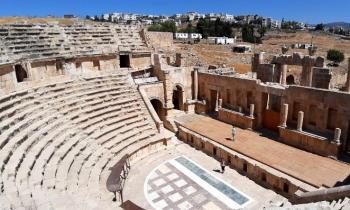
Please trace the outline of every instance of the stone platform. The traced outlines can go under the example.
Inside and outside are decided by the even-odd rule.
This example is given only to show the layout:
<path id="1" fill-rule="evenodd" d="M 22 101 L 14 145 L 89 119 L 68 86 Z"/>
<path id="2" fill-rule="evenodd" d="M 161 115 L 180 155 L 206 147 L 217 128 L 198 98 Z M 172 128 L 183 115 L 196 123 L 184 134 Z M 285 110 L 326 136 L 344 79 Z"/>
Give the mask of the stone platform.
<path id="1" fill-rule="evenodd" d="M 189 174 L 180 171 L 168 162 L 180 156 L 185 156 L 196 163 L 202 168 L 216 178 L 225 182 L 232 187 L 250 198 L 250 202 L 243 209 L 260 209 L 275 200 L 286 200 L 284 198 L 273 191 L 258 185 L 247 177 L 240 174 L 232 168 L 227 167 L 224 174 L 217 172 L 220 167 L 220 163 L 216 160 L 200 151 L 192 147 L 177 140 L 171 140 L 177 142 L 175 146 L 169 146 L 166 150 L 155 153 L 139 161 L 135 165 L 131 165 L 131 169 L 125 184 L 124 193 L 124 200 L 129 200 L 144 209 L 189 209 L 193 210 L 202 209 L 221 209 L 225 210 L 229 208 L 219 201 L 217 196 L 213 196 L 203 185 L 198 185 L 190 178 Z"/>
<path id="2" fill-rule="evenodd" d="M 350 165 L 328 158 L 316 155 L 278 142 L 262 136 L 258 133 L 237 128 L 237 135 L 235 141 L 230 140 L 232 139 L 231 130 L 232 126 L 208 117 L 199 115 L 192 114 L 176 118 L 176 121 L 184 127 L 219 143 L 233 150 L 271 167 L 279 171 L 311 185 L 318 187 L 332 187 L 346 179 L 350 174 Z"/>

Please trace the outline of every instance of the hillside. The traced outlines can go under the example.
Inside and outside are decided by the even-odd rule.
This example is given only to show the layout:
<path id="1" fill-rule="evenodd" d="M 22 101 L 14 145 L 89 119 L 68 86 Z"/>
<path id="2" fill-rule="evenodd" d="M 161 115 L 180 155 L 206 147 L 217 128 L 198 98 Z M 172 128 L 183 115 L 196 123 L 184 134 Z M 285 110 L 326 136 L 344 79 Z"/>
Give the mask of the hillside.
<path id="1" fill-rule="evenodd" d="M 89 20 L 74 18 L 60 18 L 52 17 L 46 18 L 28 17 L 21 17 L 15 16 L 17 17 L 0 17 L 0 24 L 22 23 L 43 24 L 48 24 L 52 23 L 64 25 L 69 25 L 73 24 L 78 21 L 80 22 L 83 21 L 89 21 Z"/>
<path id="2" fill-rule="evenodd" d="M 334 22 L 330 23 L 324 24 L 326 28 L 341 27 L 345 29 L 350 29 L 350 23 L 344 22 Z"/>

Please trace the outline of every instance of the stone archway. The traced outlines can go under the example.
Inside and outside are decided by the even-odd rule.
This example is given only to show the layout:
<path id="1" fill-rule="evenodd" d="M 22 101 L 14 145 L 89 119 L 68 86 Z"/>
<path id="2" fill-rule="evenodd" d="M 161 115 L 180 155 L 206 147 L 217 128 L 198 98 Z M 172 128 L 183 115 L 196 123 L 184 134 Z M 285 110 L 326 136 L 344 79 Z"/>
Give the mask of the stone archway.
<path id="1" fill-rule="evenodd" d="M 172 100 L 174 107 L 174 109 L 181 110 L 183 110 L 183 94 L 184 90 L 183 89 L 180 85 L 176 85 L 173 90 L 173 95 Z"/>
<path id="2" fill-rule="evenodd" d="M 150 101 L 154 109 L 158 115 L 160 119 L 160 120 L 164 121 L 166 116 L 165 115 L 165 110 L 163 106 L 163 103 L 158 99 L 151 99 Z"/>
<path id="3" fill-rule="evenodd" d="M 15 68 L 16 78 L 18 83 L 25 81 L 27 78 L 28 80 L 28 75 L 24 68 L 23 69 L 22 65 L 17 64 L 16 66 L 15 64 Z"/>
<path id="4" fill-rule="evenodd" d="M 293 75 L 289 75 L 288 77 L 287 75 L 286 82 L 288 85 L 294 85 L 295 83 L 295 79 Z"/>

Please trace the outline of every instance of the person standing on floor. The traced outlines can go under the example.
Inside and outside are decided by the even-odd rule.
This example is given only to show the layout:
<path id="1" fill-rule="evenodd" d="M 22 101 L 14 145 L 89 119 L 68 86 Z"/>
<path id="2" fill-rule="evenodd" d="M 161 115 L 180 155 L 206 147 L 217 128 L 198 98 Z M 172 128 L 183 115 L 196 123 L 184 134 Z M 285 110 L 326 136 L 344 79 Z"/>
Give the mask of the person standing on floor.
<path id="1" fill-rule="evenodd" d="M 235 127 L 233 125 L 232 127 L 232 140 L 234 141 L 235 140 L 236 132 L 237 132 Z"/>
<path id="2" fill-rule="evenodd" d="M 220 164 L 221 166 L 221 173 L 224 173 L 226 165 L 226 163 L 223 157 Z"/>

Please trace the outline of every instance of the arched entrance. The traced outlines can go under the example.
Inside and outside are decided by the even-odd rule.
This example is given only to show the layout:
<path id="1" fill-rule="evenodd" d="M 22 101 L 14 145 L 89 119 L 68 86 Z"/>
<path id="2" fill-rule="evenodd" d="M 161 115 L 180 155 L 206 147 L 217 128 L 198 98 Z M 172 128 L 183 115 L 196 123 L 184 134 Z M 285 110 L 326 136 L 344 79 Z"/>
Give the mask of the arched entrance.
<path id="1" fill-rule="evenodd" d="M 150 101 L 154 109 L 157 113 L 160 119 L 160 120 L 164 121 L 165 117 L 165 111 L 163 107 L 163 105 L 161 101 L 157 99 L 151 99 L 151 101 Z"/>
<path id="2" fill-rule="evenodd" d="M 295 80 L 293 75 L 289 75 L 288 77 L 287 75 L 286 81 L 288 85 L 292 85 L 295 84 Z"/>
<path id="3" fill-rule="evenodd" d="M 24 68 L 20 65 L 15 65 L 15 70 L 17 82 L 21 82 L 26 81 L 24 80 L 28 78 L 28 77 L 27 73 Z"/>
<path id="4" fill-rule="evenodd" d="M 173 90 L 173 96 L 172 100 L 174 107 L 174 109 L 183 110 L 183 90 L 181 86 L 177 85 Z"/>

